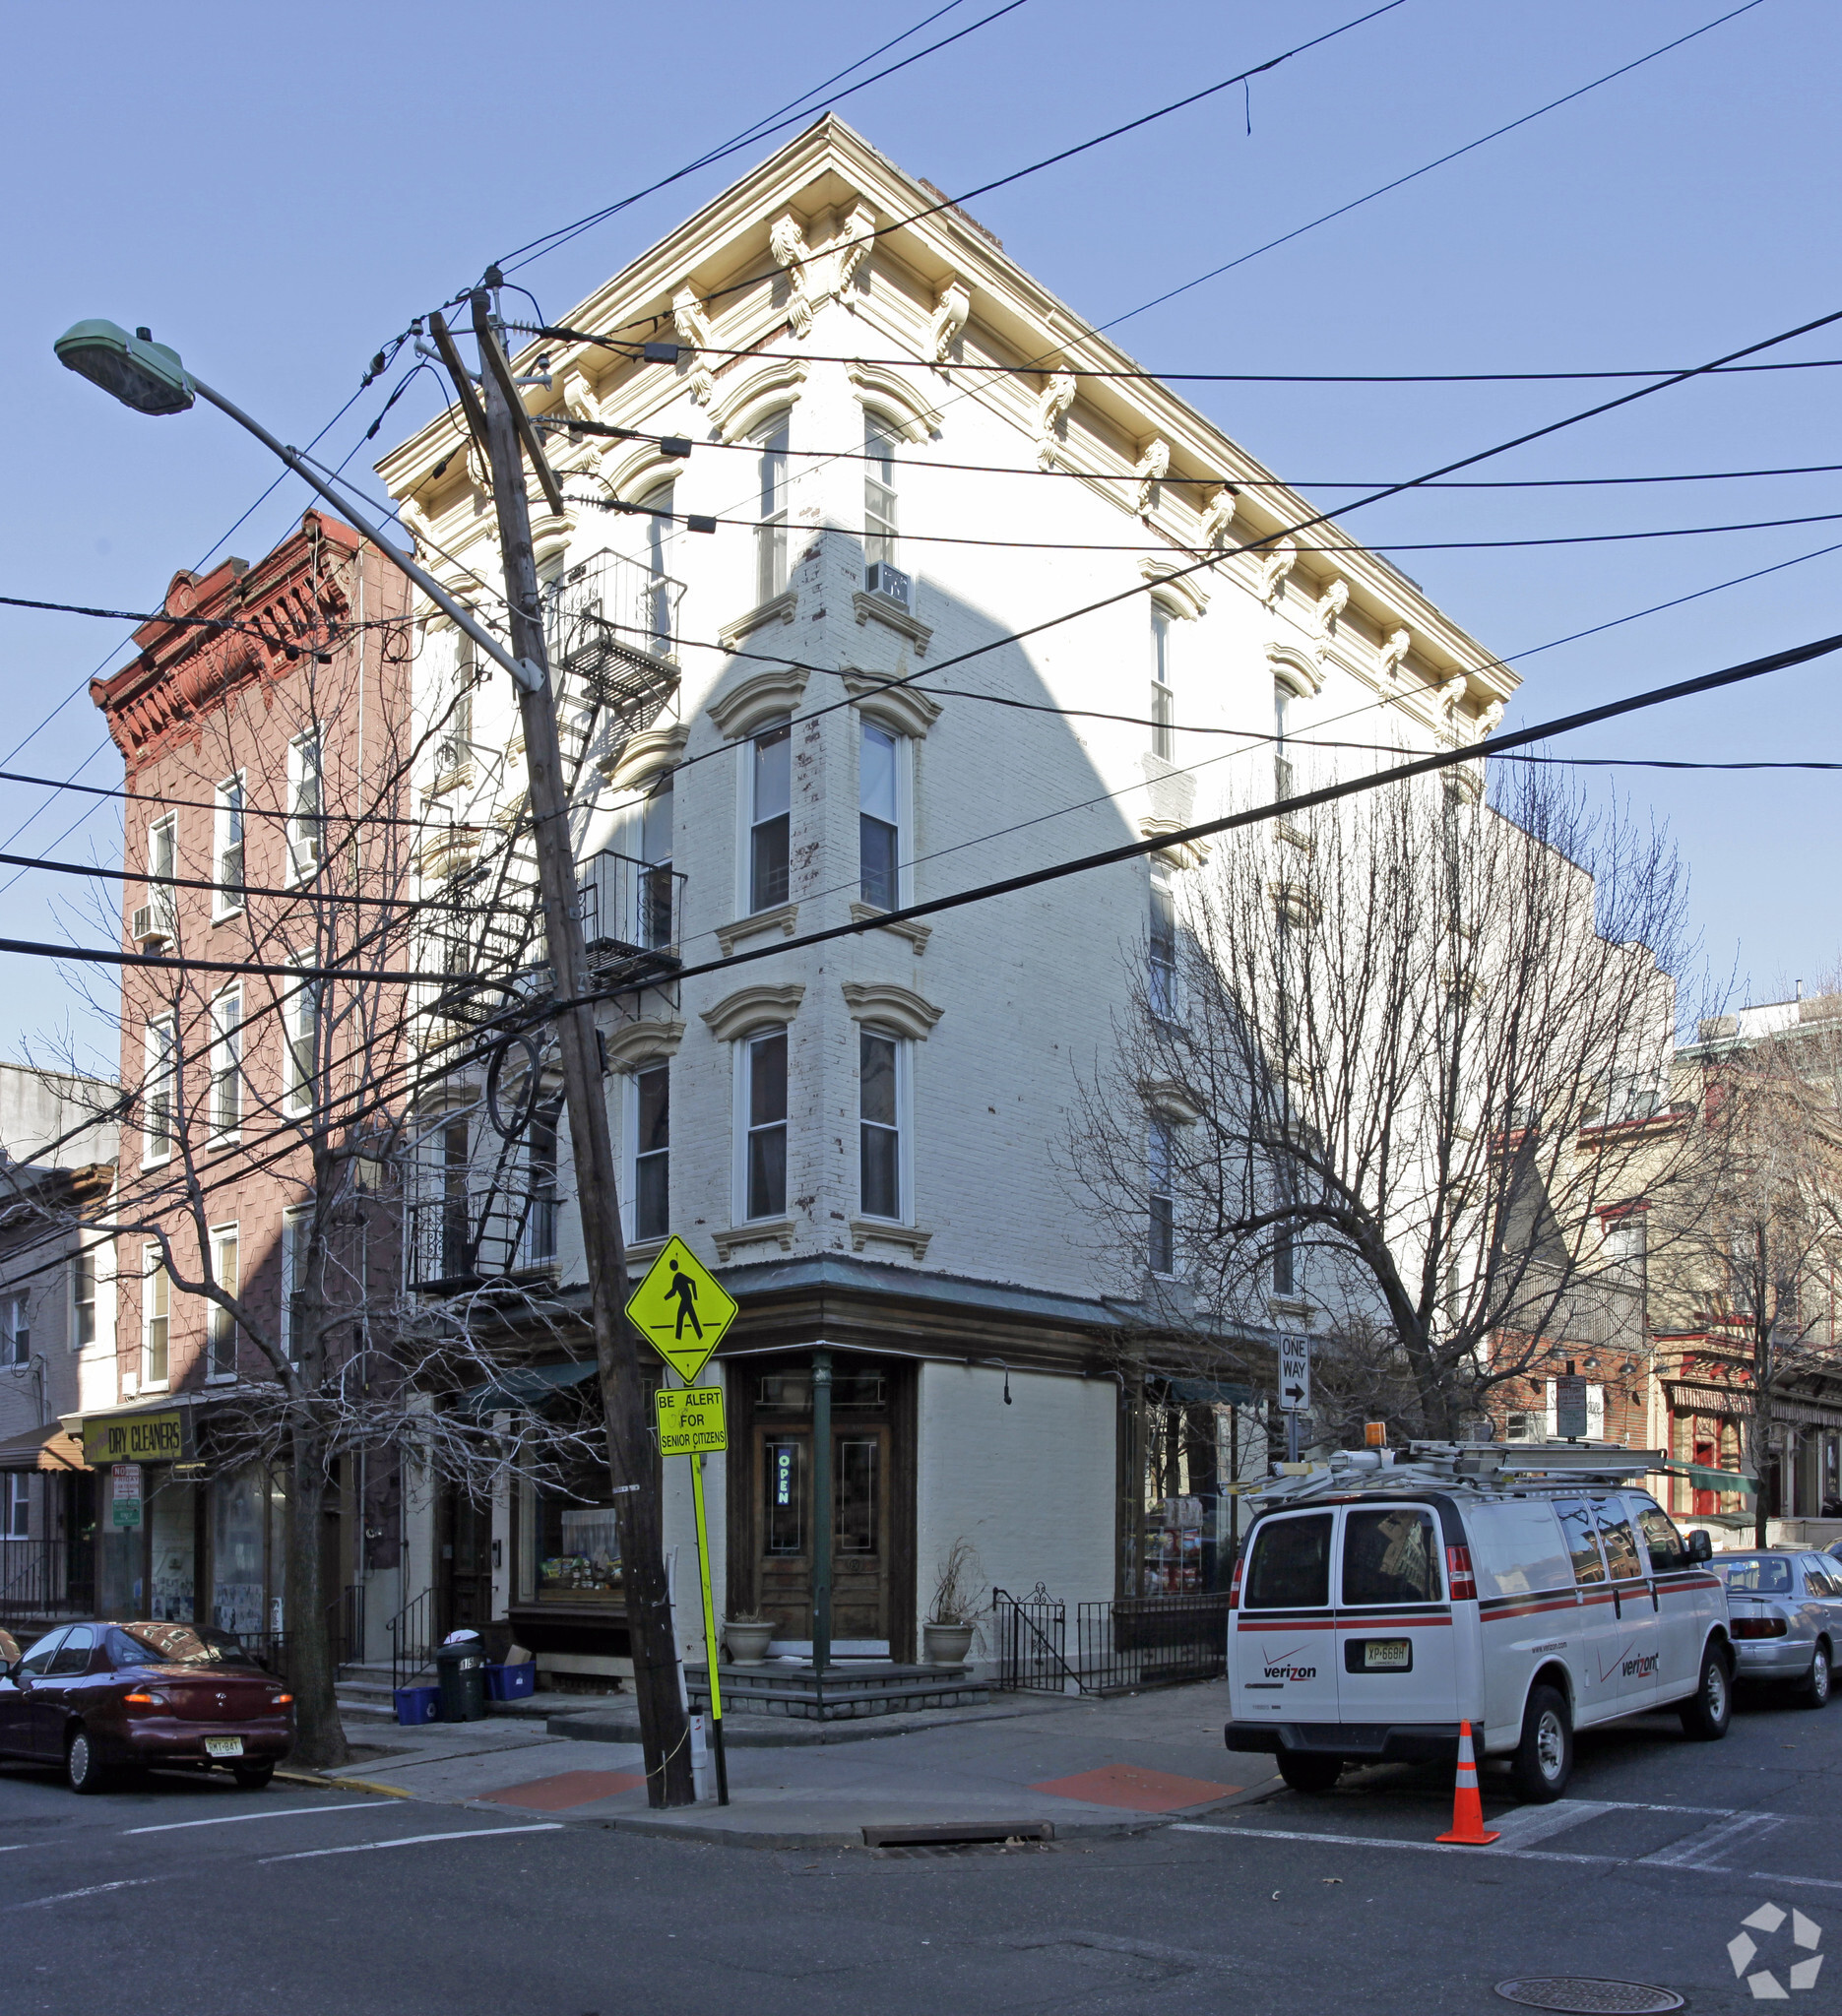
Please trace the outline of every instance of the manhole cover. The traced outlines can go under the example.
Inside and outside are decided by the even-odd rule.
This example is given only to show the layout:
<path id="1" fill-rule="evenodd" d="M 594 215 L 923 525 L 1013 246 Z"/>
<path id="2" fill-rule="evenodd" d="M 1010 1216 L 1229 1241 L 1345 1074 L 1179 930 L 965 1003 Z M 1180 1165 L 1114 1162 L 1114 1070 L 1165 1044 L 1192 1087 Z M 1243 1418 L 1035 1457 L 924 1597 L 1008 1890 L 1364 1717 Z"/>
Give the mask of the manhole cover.
<path id="1" fill-rule="evenodd" d="M 1657 2016 L 1685 2007 L 1684 1997 L 1666 1988 L 1637 1983 L 1588 1978 L 1533 1978 L 1499 1983 L 1495 1992 L 1504 1999 L 1525 2006 L 1549 2011 L 1569 2012 L 1569 2016 Z"/>

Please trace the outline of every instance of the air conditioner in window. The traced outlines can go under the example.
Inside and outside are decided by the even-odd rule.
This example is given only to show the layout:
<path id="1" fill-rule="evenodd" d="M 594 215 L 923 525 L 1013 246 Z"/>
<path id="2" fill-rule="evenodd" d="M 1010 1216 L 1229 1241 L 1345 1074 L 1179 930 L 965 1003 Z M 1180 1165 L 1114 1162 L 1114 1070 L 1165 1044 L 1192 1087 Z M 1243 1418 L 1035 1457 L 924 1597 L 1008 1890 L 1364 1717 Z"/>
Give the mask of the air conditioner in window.
<path id="1" fill-rule="evenodd" d="M 131 936 L 137 943 L 165 942 L 173 935 L 172 912 L 168 904 L 161 902 L 156 902 L 137 907 L 132 914 Z"/>
<path id="2" fill-rule="evenodd" d="M 1506 1416 L 1505 1428 L 1505 1441 L 1530 1441 L 1540 1439 L 1536 1425 L 1536 1417 L 1527 1412 L 1511 1412 Z"/>
<path id="3" fill-rule="evenodd" d="M 866 588 L 868 593 L 881 595 L 898 603 L 905 609 L 912 609 L 912 580 L 908 574 L 885 563 L 878 562 L 869 564 L 866 570 Z"/>

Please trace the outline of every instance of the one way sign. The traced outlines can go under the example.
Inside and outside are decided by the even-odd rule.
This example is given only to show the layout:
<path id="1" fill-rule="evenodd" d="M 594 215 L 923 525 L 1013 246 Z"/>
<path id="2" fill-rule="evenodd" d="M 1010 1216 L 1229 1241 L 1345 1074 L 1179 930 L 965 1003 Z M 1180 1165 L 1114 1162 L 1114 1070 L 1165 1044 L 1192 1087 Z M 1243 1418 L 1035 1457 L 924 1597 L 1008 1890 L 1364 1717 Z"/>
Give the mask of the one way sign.
<path id="1" fill-rule="evenodd" d="M 1308 1412 L 1310 1405 L 1310 1339 L 1304 1336 L 1282 1336 L 1279 1341 L 1279 1408 L 1285 1412 Z"/>

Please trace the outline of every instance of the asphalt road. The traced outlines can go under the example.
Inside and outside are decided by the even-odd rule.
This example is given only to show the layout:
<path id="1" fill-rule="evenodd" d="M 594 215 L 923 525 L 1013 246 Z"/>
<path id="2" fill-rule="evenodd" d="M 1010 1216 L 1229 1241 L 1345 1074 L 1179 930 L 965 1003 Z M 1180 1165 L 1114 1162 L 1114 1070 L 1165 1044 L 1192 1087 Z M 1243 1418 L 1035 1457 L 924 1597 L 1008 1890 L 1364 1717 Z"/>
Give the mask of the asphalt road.
<path id="1" fill-rule="evenodd" d="M 1584 1737 L 1568 1801 L 1519 1809 L 1488 1768 L 1484 1799 L 1504 1840 L 1488 1852 L 1429 1848 L 1450 1817 L 1444 1778 L 1390 1766 L 1355 1775 L 1322 1798 L 1278 1792 L 1132 1840 L 1002 1850 L 772 1853 L 665 1841 L 519 1813 L 282 1786 L 257 1795 L 177 1774 L 85 1800 L 32 1766 L 0 1765 L 0 2007 L 11 2012 L 182 2007 L 192 2016 L 256 2009 L 320 2016 L 711 2016 L 876 2011 L 881 2016 L 982 2016 L 990 2010 L 1382 2012 L 1502 2011 L 1493 1984 L 1519 1975 L 1585 1975 L 1667 1984 L 1703 2012 L 1754 2006 L 1726 1949 L 1762 1905 L 1805 1916 L 1749 1934 L 1778 1981 L 1842 1937 L 1842 1707 L 1811 1713 L 1771 1698 L 1744 1701 L 1725 1743 L 1689 1744 L 1663 1716 Z M 1838 1975 L 1788 1996 L 1815 2013 L 1842 1987 Z"/>

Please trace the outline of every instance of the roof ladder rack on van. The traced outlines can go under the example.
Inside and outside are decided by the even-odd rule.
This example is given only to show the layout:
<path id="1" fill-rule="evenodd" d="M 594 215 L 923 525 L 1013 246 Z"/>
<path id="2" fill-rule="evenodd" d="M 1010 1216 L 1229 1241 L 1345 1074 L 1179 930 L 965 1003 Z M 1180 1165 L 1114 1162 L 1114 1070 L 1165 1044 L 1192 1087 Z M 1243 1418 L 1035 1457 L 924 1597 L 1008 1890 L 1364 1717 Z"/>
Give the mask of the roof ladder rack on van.
<path id="1" fill-rule="evenodd" d="M 1604 1443 L 1564 1442 L 1487 1444 L 1412 1441 L 1405 1454 L 1373 1449 L 1333 1452 L 1328 1463 L 1291 1467 L 1247 1494 L 1258 1509 L 1353 1493 L 1409 1491 L 1429 1488 L 1483 1490 L 1520 1489 L 1547 1484 L 1591 1482 L 1618 1485 L 1670 1467 L 1667 1451 L 1623 1448 Z"/>

